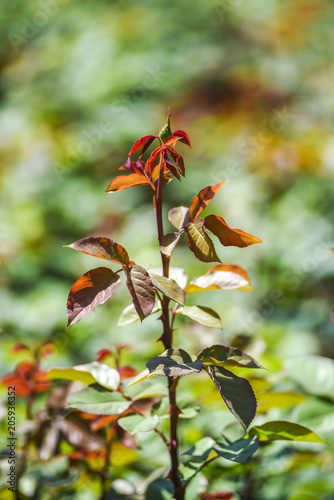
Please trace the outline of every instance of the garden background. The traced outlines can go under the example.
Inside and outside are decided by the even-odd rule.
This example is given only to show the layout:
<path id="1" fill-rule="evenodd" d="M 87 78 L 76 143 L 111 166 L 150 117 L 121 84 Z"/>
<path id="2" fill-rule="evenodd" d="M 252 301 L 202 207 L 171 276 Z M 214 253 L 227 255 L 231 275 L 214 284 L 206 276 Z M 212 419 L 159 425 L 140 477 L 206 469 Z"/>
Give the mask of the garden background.
<path id="1" fill-rule="evenodd" d="M 52 339 L 54 353 L 41 361 L 42 369 L 90 363 L 100 349 L 126 342 L 132 346 L 124 352 L 124 363 L 142 371 L 148 358 L 161 353 L 157 316 L 125 327 L 117 326 L 118 317 L 130 300 L 126 289 L 118 290 L 108 304 L 66 331 L 66 300 L 69 288 L 95 261 L 62 246 L 89 235 L 108 236 L 125 246 L 132 259 L 146 267 L 160 265 L 150 193 L 141 186 L 114 194 L 104 193 L 137 137 L 158 132 L 171 105 L 173 129 L 184 129 L 192 139 L 193 149 L 181 145 L 189 181 L 173 181 L 166 190 L 165 216 L 172 206 L 187 205 L 203 186 L 228 180 L 210 206 L 210 213 L 220 213 L 233 227 L 239 227 L 261 238 L 264 243 L 245 249 L 230 247 L 217 250 L 222 262 L 239 264 L 248 271 L 254 291 L 211 291 L 201 296 L 200 304 L 216 308 L 223 320 L 223 332 L 180 321 L 175 333 L 176 343 L 194 353 L 208 344 L 224 343 L 245 349 L 267 368 L 257 387 L 260 417 L 288 420 L 309 426 L 329 444 L 297 444 L 277 443 L 263 450 L 256 476 L 259 499 L 280 500 L 302 493 L 315 495 L 307 498 L 330 499 L 334 488 L 333 462 L 334 446 L 334 330 L 330 318 L 334 296 L 334 273 L 333 238 L 334 198 L 333 79 L 334 5 L 328 0 L 265 1 L 261 0 L 126 1 L 86 0 L 1 1 L 0 178 L 1 349 L 0 354 L 1 376 L 11 371 L 28 353 L 11 351 L 18 342 L 33 345 Z M 41 498 L 94 498 L 99 487 L 77 469 L 71 484 L 60 485 L 60 477 L 69 464 L 63 456 L 44 461 L 34 455 L 21 483 L 27 499 L 39 480 L 48 485 Z M 188 444 L 234 420 L 205 378 L 199 377 L 195 387 L 184 381 L 184 397 L 196 399 L 204 410 L 183 425 L 184 439 Z M 144 450 L 120 454 L 114 461 L 116 499 L 159 467 L 165 467 L 167 458 L 148 434 L 140 438 Z M 205 476 L 213 490 L 239 491 L 241 476 L 230 477 L 224 467 L 216 465 Z M 171 263 L 184 268 L 190 278 L 203 274 L 208 266 L 194 259 L 186 250 L 186 240 L 175 250 Z M 6 446 L 6 392 L 3 388 L 1 448 Z M 1 497 L 9 495 L 3 481 L 7 455 L 2 454 Z M 265 383 L 286 396 L 275 398 L 264 390 Z M 22 401 L 17 402 L 17 422 L 24 421 Z M 34 404 L 42 406 L 45 402 L 42 395 Z"/>

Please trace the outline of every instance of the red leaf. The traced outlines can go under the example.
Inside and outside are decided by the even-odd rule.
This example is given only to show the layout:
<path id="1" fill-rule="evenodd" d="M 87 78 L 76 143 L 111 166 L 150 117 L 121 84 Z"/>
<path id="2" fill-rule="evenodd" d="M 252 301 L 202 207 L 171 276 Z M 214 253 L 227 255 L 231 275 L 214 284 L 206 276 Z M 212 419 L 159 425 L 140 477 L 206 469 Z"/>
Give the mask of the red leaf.
<path id="1" fill-rule="evenodd" d="M 129 153 L 129 157 L 133 155 L 136 152 L 143 147 L 144 148 L 141 154 L 143 154 L 145 151 L 157 136 L 149 135 L 142 137 L 134 143 L 134 144 Z"/>
<path id="2" fill-rule="evenodd" d="M 115 288 L 121 281 L 120 276 L 107 268 L 101 267 L 99 268 L 93 269 L 84 274 L 71 288 L 68 296 L 67 305 L 67 314 L 68 320 L 67 327 L 71 326 L 79 321 L 84 317 L 92 313 L 97 305 L 103 304 L 105 302 L 110 298 Z"/>
<path id="3" fill-rule="evenodd" d="M 35 362 L 30 362 L 26 361 L 19 364 L 14 372 L 6 375 L 1 378 L 1 384 L 5 386 L 15 386 L 15 395 L 24 397 L 25 396 L 31 395 L 37 392 L 43 392 L 49 389 L 50 385 L 50 381 L 46 379 L 47 372 L 43 371 L 40 371 L 38 364 Z"/>
<path id="4" fill-rule="evenodd" d="M 22 350 L 26 350 L 30 351 L 30 349 L 27 345 L 22 343 L 18 343 L 11 349 L 12 353 L 16 353 L 22 351 Z"/>
<path id="5" fill-rule="evenodd" d="M 117 369 L 120 375 L 121 380 L 125 378 L 129 378 L 134 377 L 136 376 L 138 372 L 133 368 L 129 366 L 126 366 L 122 367 L 118 367 Z"/>
<path id="6" fill-rule="evenodd" d="M 183 158 L 176 150 L 171 147 L 167 147 L 168 150 L 176 164 L 181 175 L 184 176 L 185 176 L 185 170 Z"/>
<path id="7" fill-rule="evenodd" d="M 180 176 L 178 170 L 173 163 L 169 160 L 167 152 L 167 148 L 165 149 L 164 147 L 163 152 L 163 157 L 166 164 L 166 166 L 175 177 L 179 180 L 180 180 Z"/>
<path id="8" fill-rule="evenodd" d="M 180 141 L 183 143 L 187 144 L 190 148 L 191 146 L 192 148 L 191 143 L 189 136 L 185 132 L 181 130 L 176 130 L 178 131 L 174 131 L 173 134 L 175 136 L 179 136 L 181 137 Z"/>
<path id="9" fill-rule="evenodd" d="M 245 247 L 249 246 L 253 244 L 263 242 L 260 239 L 250 234 L 238 229 L 228 226 L 224 219 L 222 217 L 215 215 L 211 215 L 206 217 L 204 221 L 205 227 L 218 237 L 221 243 L 225 246 L 230 246 Z"/>
<path id="10" fill-rule="evenodd" d="M 128 158 L 126 162 L 118 168 L 120 169 L 118 170 L 127 170 L 133 173 L 142 173 L 143 171 L 144 166 L 144 162 L 139 160 L 135 162 L 130 160 L 130 158 Z"/>
<path id="11" fill-rule="evenodd" d="M 101 362 L 101 360 L 108 356 L 112 355 L 112 351 L 108 349 L 102 349 L 97 352 L 97 354 L 96 361 Z"/>
<path id="12" fill-rule="evenodd" d="M 141 321 L 146 317 L 150 315 L 155 305 L 155 291 L 150 276 L 143 267 L 136 265 L 130 269 L 124 268 L 127 278 L 127 285 L 133 300 L 134 306 Z"/>
<path id="13" fill-rule="evenodd" d="M 192 200 L 191 205 L 189 211 L 189 215 L 192 221 L 199 216 L 199 215 L 210 202 L 215 195 L 226 181 L 224 181 L 217 184 L 203 188 Z"/>
<path id="14" fill-rule="evenodd" d="M 82 253 L 93 256 L 124 265 L 128 265 L 130 263 L 128 254 L 124 248 L 113 240 L 106 237 L 86 237 L 71 244 L 67 246 L 81 252 Z"/>
<path id="15" fill-rule="evenodd" d="M 141 185 L 152 185 L 148 178 L 144 174 L 135 172 L 137 173 L 132 173 L 128 175 L 121 175 L 112 180 L 105 191 L 106 192 L 115 192 L 123 190 L 134 186 Z"/>
<path id="16" fill-rule="evenodd" d="M 151 176 L 154 168 L 159 157 L 162 149 L 160 146 L 153 151 L 148 159 L 145 164 L 145 172 L 149 175 Z"/>

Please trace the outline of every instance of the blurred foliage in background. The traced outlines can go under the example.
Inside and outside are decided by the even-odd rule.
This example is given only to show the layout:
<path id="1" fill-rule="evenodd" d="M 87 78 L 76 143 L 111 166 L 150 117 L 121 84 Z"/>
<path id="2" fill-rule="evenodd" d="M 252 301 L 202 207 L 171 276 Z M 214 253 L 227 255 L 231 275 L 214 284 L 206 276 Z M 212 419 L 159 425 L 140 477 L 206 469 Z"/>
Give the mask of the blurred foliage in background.
<path id="1" fill-rule="evenodd" d="M 10 350 L 17 342 L 37 343 L 53 339 L 56 353 L 42 362 L 42 369 L 91 362 L 98 350 L 125 340 L 134 347 L 125 351 L 125 361 L 141 371 L 148 359 L 162 350 L 154 341 L 160 334 L 156 318 L 122 328 L 115 326 L 122 309 L 131 302 L 125 289 L 117 291 L 111 302 L 66 332 L 66 299 L 69 288 L 94 262 L 91 258 L 61 247 L 87 235 L 107 235 L 126 247 L 131 258 L 143 266 L 160 266 L 151 199 L 145 186 L 113 194 L 103 193 L 137 137 L 157 133 L 171 104 L 173 128 L 186 130 L 194 144 L 191 151 L 181 145 L 189 180 L 172 182 L 166 190 L 165 215 L 172 206 L 187 205 L 201 187 L 229 179 L 210 206 L 210 213 L 220 213 L 232 227 L 240 227 L 265 241 L 246 250 L 233 247 L 218 251 L 222 262 L 242 265 L 249 273 L 255 291 L 206 292 L 200 303 L 213 307 L 222 315 L 223 332 L 181 322 L 175 334 L 175 343 L 194 353 L 210 343 L 223 343 L 246 349 L 269 370 L 263 377 L 276 391 L 296 391 L 303 396 L 297 403 L 275 406 L 275 401 L 263 402 L 271 419 L 279 418 L 309 425 L 328 442 L 328 446 L 297 445 L 278 444 L 263 449 L 256 477 L 259 499 L 284 500 L 298 494 L 314 494 L 306 498 L 330 499 L 334 489 L 333 460 L 334 447 L 333 364 L 322 357 L 334 358 L 334 331 L 329 318 L 334 296 L 334 259 L 329 250 L 333 245 L 334 196 L 333 81 L 334 6 L 330 0 L 204 0 L 137 1 L 17 0 L 2 3 L 0 14 L 1 35 L 0 62 L 2 74 L 0 93 L 1 202 L 0 206 L 1 318 L 1 375 L 13 370 L 24 354 L 14 357 Z M 208 408 L 183 427 L 187 444 L 210 432 L 218 433 L 230 418 L 200 376 L 196 386 L 183 382 L 188 399 L 196 398 Z M 146 458 L 145 468 L 131 456 L 125 469 L 117 468 L 115 474 L 132 484 L 165 464 L 159 453 Z M 225 468 L 214 465 L 202 479 L 202 488 L 238 490 Z M 174 253 L 175 264 L 186 269 L 189 278 L 203 274 L 207 268 L 180 247 Z M 34 482 L 58 472 L 36 464 L 27 474 L 25 485 L 27 496 Z M 87 496 L 68 493 L 68 498 L 93 498 L 94 484 L 89 484 Z"/>

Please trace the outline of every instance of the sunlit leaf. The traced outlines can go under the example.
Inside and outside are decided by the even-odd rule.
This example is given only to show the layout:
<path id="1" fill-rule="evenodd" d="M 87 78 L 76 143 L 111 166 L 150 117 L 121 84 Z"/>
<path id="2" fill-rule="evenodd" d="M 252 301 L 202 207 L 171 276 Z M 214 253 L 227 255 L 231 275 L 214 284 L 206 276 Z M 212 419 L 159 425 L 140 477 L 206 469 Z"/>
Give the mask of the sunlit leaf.
<path id="1" fill-rule="evenodd" d="M 222 217 L 215 215 L 209 215 L 204 219 L 204 223 L 205 227 L 218 237 L 221 243 L 225 246 L 229 246 L 246 247 L 253 244 L 263 242 L 260 239 L 239 229 L 234 228 L 229 226 Z"/>
<path id="2" fill-rule="evenodd" d="M 187 207 L 181 206 L 180 207 L 176 207 L 170 210 L 168 214 L 168 218 L 172 225 L 178 229 L 178 230 L 182 229 L 185 225 L 191 222 L 189 215 L 189 210 Z"/>
<path id="3" fill-rule="evenodd" d="M 118 274 L 107 268 L 101 267 L 99 268 L 93 269 L 84 274 L 79 280 L 74 283 L 70 290 L 67 301 L 67 316 L 68 320 L 67 327 L 68 327 L 76 323 L 93 312 L 96 306 L 104 303 L 110 298 L 116 286 L 120 284 L 121 280 Z"/>
<path id="4" fill-rule="evenodd" d="M 129 257 L 124 247 L 123 247 L 114 241 L 106 237 L 86 237 L 75 242 L 67 246 L 76 250 L 82 253 L 125 265 L 129 265 Z"/>
<path id="5" fill-rule="evenodd" d="M 258 410 L 257 408 L 258 413 L 264 413 L 268 412 L 271 408 L 284 408 L 295 407 L 301 404 L 307 399 L 305 395 L 296 392 L 290 391 L 271 391 L 263 393 L 257 396 Z"/>
<path id="6" fill-rule="evenodd" d="M 184 289 L 187 284 L 188 278 L 188 277 L 183 268 L 171 267 L 169 269 L 169 277 L 175 280 L 178 285 L 183 289 Z M 151 272 L 158 275 L 162 276 L 163 274 L 162 268 L 154 268 L 149 271 Z"/>
<path id="7" fill-rule="evenodd" d="M 138 454 L 134 449 L 130 449 L 119 442 L 113 442 L 112 449 L 110 456 L 110 462 L 112 467 L 124 467 L 138 460 Z"/>
<path id="8" fill-rule="evenodd" d="M 177 310 L 176 314 L 182 315 L 188 317 L 194 321 L 205 326 L 220 329 L 222 329 L 222 325 L 221 320 L 218 314 L 212 309 L 207 307 L 201 306 L 185 306 Z"/>
<path id="9" fill-rule="evenodd" d="M 105 364 L 95 361 L 88 364 L 79 365 L 69 368 L 54 368 L 49 371 L 48 378 L 53 379 L 63 379 L 83 382 L 87 384 L 91 384 L 96 382 L 100 384 L 100 385 L 109 389 L 115 390 L 118 388 L 120 381 L 120 376 L 118 371 Z"/>
<path id="10" fill-rule="evenodd" d="M 202 360 L 204 364 L 212 364 L 216 366 L 221 366 L 225 367 L 234 366 L 238 366 L 252 368 L 263 368 L 256 360 L 246 353 L 237 348 L 232 347 L 225 345 L 213 345 L 204 349 L 199 353 L 198 358 Z"/>
<path id="11" fill-rule="evenodd" d="M 130 324 L 132 324 L 140 320 L 140 319 L 135 308 L 133 304 L 131 304 L 125 308 L 121 314 L 121 315 L 117 323 L 117 326 L 126 326 Z M 152 314 L 161 311 L 161 306 L 159 302 L 157 302 L 154 307 L 151 313 Z"/>
<path id="12" fill-rule="evenodd" d="M 156 136 L 151 135 L 147 135 L 142 137 L 134 143 L 129 153 L 129 157 L 131 156 L 140 149 L 143 148 L 142 155 L 156 137 Z"/>
<path id="13" fill-rule="evenodd" d="M 291 441 L 300 441 L 313 442 L 326 443 L 317 434 L 306 427 L 295 423 L 283 421 L 272 421 L 261 425 L 252 427 L 248 433 L 251 436 L 257 436 L 260 441 L 284 440 Z"/>
<path id="14" fill-rule="evenodd" d="M 160 156 L 161 150 L 162 152 L 162 147 L 158 147 L 152 152 L 145 164 L 145 171 L 148 175 L 152 175 L 154 167 L 155 167 Z"/>
<path id="15" fill-rule="evenodd" d="M 180 232 L 175 232 L 173 233 L 169 233 L 163 236 L 162 241 L 160 247 L 161 252 L 169 257 L 171 256 L 172 252 L 174 249 L 179 240 L 182 233 Z"/>
<path id="16" fill-rule="evenodd" d="M 162 382 L 154 382 L 149 384 L 149 386 L 134 395 L 132 395 L 132 399 L 133 401 L 137 401 L 141 399 L 151 398 L 158 397 L 165 397 L 167 394 L 167 389 L 166 385 L 161 383 Z"/>
<path id="17" fill-rule="evenodd" d="M 244 289 L 251 289 L 249 277 L 244 269 L 239 266 L 226 264 L 218 264 L 209 269 L 203 276 L 194 279 L 186 286 L 185 291 L 187 293 L 191 293 L 209 290 L 221 290 Z"/>
<path id="18" fill-rule="evenodd" d="M 197 218 L 204 209 L 210 202 L 215 195 L 219 190 L 225 183 L 227 181 L 224 181 L 217 184 L 203 188 L 192 200 L 189 210 L 189 214 L 191 221 Z"/>
<path id="19" fill-rule="evenodd" d="M 258 437 L 254 436 L 250 438 L 243 438 L 236 441 L 229 445 L 224 444 L 226 443 L 219 442 L 215 443 L 214 447 L 214 451 L 220 456 L 228 460 L 239 463 L 244 463 L 255 453 L 258 448 L 259 444 Z"/>
<path id="20" fill-rule="evenodd" d="M 174 279 L 164 277 L 154 273 L 150 272 L 151 279 L 154 287 L 159 291 L 172 300 L 184 306 L 185 298 L 185 292 L 179 286 Z"/>
<path id="21" fill-rule="evenodd" d="M 135 414 L 137 415 L 131 415 L 123 417 L 118 420 L 118 424 L 124 429 L 132 434 L 132 435 L 138 432 L 146 432 L 154 430 L 159 424 L 159 419 L 156 415 L 147 417 L 141 415 Z"/>
<path id="22" fill-rule="evenodd" d="M 212 379 L 230 411 L 245 429 L 246 430 L 256 414 L 256 399 L 251 386 L 247 380 L 237 376 L 222 367 L 206 365 L 205 368 Z"/>
<path id="23" fill-rule="evenodd" d="M 191 142 L 189 137 L 187 133 L 182 130 L 177 130 L 173 132 L 174 137 L 175 136 L 179 136 L 181 137 L 180 141 L 186 144 L 190 147 L 191 147 Z"/>
<path id="24" fill-rule="evenodd" d="M 126 387 L 127 388 L 132 386 L 140 382 L 144 381 L 157 375 L 156 373 L 150 373 L 148 369 L 145 369 L 137 375 L 130 381 Z"/>
<path id="25" fill-rule="evenodd" d="M 321 356 L 307 356 L 290 359 L 285 361 L 284 365 L 288 375 L 301 385 L 307 393 L 322 396 L 327 396 L 334 400 L 334 362 L 332 359 Z"/>
<path id="26" fill-rule="evenodd" d="M 155 305 L 155 293 L 151 278 L 145 269 L 140 266 L 136 265 L 129 269 L 125 269 L 127 280 L 127 285 L 133 300 L 133 304 L 141 321 L 152 313 Z"/>
<path id="27" fill-rule="evenodd" d="M 192 223 L 187 224 L 185 227 L 188 239 L 188 244 L 190 249 L 195 255 L 198 259 L 204 262 L 220 262 L 220 260 L 216 253 L 214 245 L 212 241 L 203 229 L 204 219 L 198 218 Z"/>
<path id="28" fill-rule="evenodd" d="M 160 355 L 153 358 L 145 364 L 150 372 L 158 375 L 174 377 L 175 376 L 182 376 L 201 371 L 202 367 L 202 361 L 198 360 L 195 356 L 191 356 L 185 351 L 181 349 L 169 349 Z"/>
<path id="29" fill-rule="evenodd" d="M 72 394 L 71 394 L 68 400 L 67 407 L 75 408 L 88 413 L 100 415 L 112 415 L 121 413 L 131 405 L 131 401 L 127 401 L 119 392 L 111 391 L 97 385 L 92 385 Z"/>
<path id="30" fill-rule="evenodd" d="M 104 192 L 117 192 L 134 186 L 151 184 L 150 180 L 143 174 L 139 173 L 131 173 L 128 175 L 121 175 L 112 180 Z"/>

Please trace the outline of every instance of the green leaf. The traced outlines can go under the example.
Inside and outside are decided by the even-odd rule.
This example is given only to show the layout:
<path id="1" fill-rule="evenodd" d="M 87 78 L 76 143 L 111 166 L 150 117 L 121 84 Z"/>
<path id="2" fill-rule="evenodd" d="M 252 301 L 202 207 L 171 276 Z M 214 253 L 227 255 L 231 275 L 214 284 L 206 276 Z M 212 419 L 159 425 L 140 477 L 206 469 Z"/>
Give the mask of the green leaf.
<path id="1" fill-rule="evenodd" d="M 220 456 L 228 460 L 239 463 L 245 463 L 251 455 L 255 453 L 258 448 L 259 444 L 258 438 L 255 436 L 248 438 L 243 438 L 236 441 L 230 445 L 226 445 L 225 443 L 221 443 L 217 442 L 214 446 L 214 451 Z"/>
<path id="2" fill-rule="evenodd" d="M 195 417 L 200 409 L 201 408 L 192 401 L 186 401 L 182 399 L 178 402 L 178 406 L 181 411 L 178 418 L 189 419 Z M 169 409 L 169 399 L 166 397 L 153 407 L 152 413 L 157 415 L 161 419 L 169 419 L 170 415 L 168 411 Z"/>
<path id="3" fill-rule="evenodd" d="M 172 232 L 174 233 L 169 233 L 163 236 L 161 246 L 160 244 L 160 249 L 163 254 L 169 257 L 171 256 L 172 252 L 174 249 L 179 240 L 182 233 L 183 232 Z"/>
<path id="4" fill-rule="evenodd" d="M 287 500 L 323 500 L 323 496 L 322 498 L 313 494 L 303 492 L 303 493 L 298 494 L 294 495 Z"/>
<path id="5" fill-rule="evenodd" d="M 188 280 L 188 277 L 183 268 L 171 267 L 169 269 L 169 278 L 174 279 L 179 286 L 183 289 L 184 289 L 187 284 Z M 150 273 L 156 274 L 163 277 L 163 273 L 162 268 L 153 268 L 155 269 L 150 269 Z"/>
<path id="6" fill-rule="evenodd" d="M 239 266 L 227 264 L 218 264 L 209 269 L 204 275 L 193 280 L 186 287 L 184 292 L 189 293 L 211 290 L 251 289 L 249 277 L 244 269 Z"/>
<path id="7" fill-rule="evenodd" d="M 204 437 L 198 441 L 189 449 L 182 454 L 185 455 L 189 455 L 192 457 L 192 461 L 197 462 L 205 462 L 208 458 L 213 449 L 213 447 L 216 443 L 212 438 L 208 437 Z"/>
<path id="8" fill-rule="evenodd" d="M 334 362 L 332 359 L 320 356 L 304 356 L 306 357 L 295 358 L 287 360 L 284 364 L 285 369 L 289 376 L 299 384 L 307 393 L 322 396 L 327 396 L 334 400 Z"/>
<path id="9" fill-rule="evenodd" d="M 202 361 L 197 360 L 195 356 L 191 356 L 185 351 L 181 349 L 168 349 L 159 356 L 156 356 L 146 363 L 146 365 L 150 372 L 159 375 L 173 377 L 188 375 L 195 372 L 200 372 L 202 368 Z"/>
<path id="10" fill-rule="evenodd" d="M 145 369 L 133 378 L 131 380 L 125 388 L 125 389 L 134 385 L 138 383 L 153 377 L 157 375 L 156 373 L 150 373 L 148 369 Z"/>
<path id="11" fill-rule="evenodd" d="M 155 480 L 149 484 L 145 494 L 145 500 L 173 500 L 174 496 L 174 488 L 173 484 L 169 479 L 160 478 Z"/>
<path id="12" fill-rule="evenodd" d="M 239 229 L 235 228 L 229 226 L 222 217 L 215 215 L 210 215 L 205 218 L 204 223 L 205 227 L 218 237 L 223 246 L 229 246 L 246 247 L 253 244 L 262 242 L 263 241 L 254 236 Z"/>
<path id="13" fill-rule="evenodd" d="M 165 397 L 167 394 L 167 389 L 166 385 L 158 382 L 156 383 L 151 384 L 147 387 L 136 394 L 131 398 L 134 401 L 138 401 L 136 400 L 154 397 Z"/>
<path id="14" fill-rule="evenodd" d="M 125 430 L 129 432 L 129 433 L 133 435 L 137 432 L 146 432 L 154 430 L 158 426 L 159 422 L 159 418 L 157 416 L 145 417 L 141 415 L 135 414 L 137 415 L 131 415 L 123 417 L 118 420 L 118 424 Z"/>
<path id="15" fill-rule="evenodd" d="M 194 321 L 205 326 L 220 329 L 222 329 L 222 325 L 221 320 L 218 314 L 212 309 L 207 307 L 201 306 L 185 306 L 177 310 L 176 314 L 188 317 Z"/>
<path id="16" fill-rule="evenodd" d="M 202 360 L 203 364 L 207 364 L 226 367 L 231 366 L 238 366 L 252 368 L 263 368 L 256 360 L 246 353 L 237 348 L 232 347 L 225 345 L 213 345 L 204 349 L 198 354 L 198 358 Z"/>
<path id="17" fill-rule="evenodd" d="M 121 314 L 121 315 L 117 323 L 117 326 L 126 326 L 130 324 L 132 324 L 140 320 L 140 319 L 133 304 L 131 304 L 125 308 Z M 151 313 L 152 314 L 161 311 L 161 306 L 159 301 L 157 301 Z"/>
<path id="18" fill-rule="evenodd" d="M 300 441 L 311 442 L 326 443 L 317 434 L 306 427 L 298 424 L 284 421 L 271 421 L 259 426 L 252 427 L 248 432 L 249 436 L 257 436 L 260 441 L 286 440 L 289 441 Z"/>
<path id="19" fill-rule="evenodd" d="M 193 477 L 199 472 L 203 465 L 208 459 L 210 455 L 217 456 L 213 449 L 213 445 L 215 444 L 214 440 L 209 437 L 205 437 L 194 444 L 190 449 L 186 451 L 183 455 L 189 455 L 192 457 L 185 463 L 180 465 L 179 470 L 180 476 L 183 481 L 189 481 Z"/>
<path id="20" fill-rule="evenodd" d="M 127 279 L 127 285 L 133 300 L 133 304 L 141 321 L 152 313 L 155 305 L 155 293 L 151 278 L 145 269 L 139 265 L 135 265 L 130 269 L 124 267 Z"/>
<path id="21" fill-rule="evenodd" d="M 231 412 L 244 428 L 246 430 L 256 414 L 256 399 L 251 386 L 245 378 L 238 377 L 229 371 L 221 367 L 207 365 L 205 368 L 212 379 L 225 402 L 228 408 Z"/>
<path id="22" fill-rule="evenodd" d="M 181 206 L 180 207 L 176 207 L 170 210 L 168 214 L 168 218 L 172 225 L 178 229 L 178 230 L 182 229 L 185 225 L 191 222 L 189 215 L 189 210 L 187 207 Z"/>
<path id="23" fill-rule="evenodd" d="M 257 400 L 258 406 L 258 413 L 264 413 L 268 412 L 271 408 L 284 408 L 295 407 L 303 403 L 307 399 L 305 395 L 296 392 L 290 391 L 268 391 L 270 392 L 260 393 Z"/>
<path id="24" fill-rule="evenodd" d="M 49 371 L 48 378 L 55 379 L 63 379 L 83 382 L 87 384 L 92 384 L 96 382 L 102 386 L 115 391 L 118 387 L 120 382 L 120 376 L 118 371 L 102 363 L 95 361 L 88 364 L 79 365 L 69 368 L 54 368 Z"/>
<path id="25" fill-rule="evenodd" d="M 127 401 L 119 392 L 113 392 L 101 387 L 97 385 L 92 385 L 77 392 L 70 395 L 67 403 L 67 407 L 79 409 L 81 411 L 99 415 L 113 415 L 122 413 L 125 410 L 131 405 L 131 401 Z"/>
<path id="26" fill-rule="evenodd" d="M 129 265 L 129 257 L 125 249 L 120 245 L 113 240 L 106 237 L 86 237 L 75 242 L 67 246 L 76 250 L 82 253 L 97 257 L 124 265 Z"/>
<path id="27" fill-rule="evenodd" d="M 192 223 L 188 223 L 185 227 L 188 239 L 188 245 L 190 249 L 200 261 L 205 262 L 220 262 L 220 260 L 216 253 L 214 245 L 212 241 L 203 229 L 204 220 L 202 218 L 198 218 Z"/>
<path id="28" fill-rule="evenodd" d="M 185 298 L 185 293 L 183 289 L 177 284 L 175 280 L 171 278 L 167 278 L 153 273 L 149 273 L 154 287 L 159 291 L 172 300 L 184 306 Z"/>
<path id="29" fill-rule="evenodd" d="M 67 326 L 68 328 L 93 312 L 96 306 L 104 303 L 110 298 L 116 286 L 120 284 L 121 282 L 120 276 L 107 268 L 101 267 L 99 268 L 93 269 L 84 274 L 79 280 L 74 283 L 70 290 L 67 301 L 67 317 L 68 319 Z"/>

